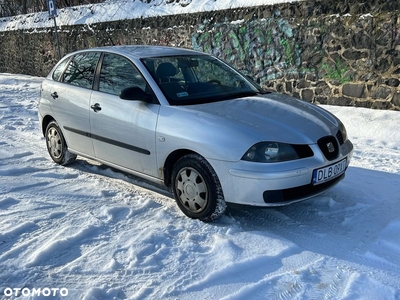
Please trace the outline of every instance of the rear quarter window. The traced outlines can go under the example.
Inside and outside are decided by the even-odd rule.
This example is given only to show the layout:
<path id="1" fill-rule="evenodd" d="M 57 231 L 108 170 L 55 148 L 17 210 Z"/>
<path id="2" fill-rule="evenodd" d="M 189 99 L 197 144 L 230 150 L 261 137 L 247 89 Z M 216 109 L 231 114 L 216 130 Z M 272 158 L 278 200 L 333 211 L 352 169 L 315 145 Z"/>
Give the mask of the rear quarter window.
<path id="1" fill-rule="evenodd" d="M 69 60 L 69 58 L 66 58 L 57 66 L 52 75 L 52 79 L 56 81 L 60 81 L 61 80 L 61 76 Z"/>

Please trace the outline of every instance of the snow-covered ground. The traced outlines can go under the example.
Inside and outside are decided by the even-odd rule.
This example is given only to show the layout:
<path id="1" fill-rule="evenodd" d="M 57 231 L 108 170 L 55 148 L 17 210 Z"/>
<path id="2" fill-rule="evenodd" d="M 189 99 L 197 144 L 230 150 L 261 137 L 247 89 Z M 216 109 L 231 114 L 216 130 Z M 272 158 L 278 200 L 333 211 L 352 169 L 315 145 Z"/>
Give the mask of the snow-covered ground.
<path id="1" fill-rule="evenodd" d="M 37 106 L 41 78 L 9 74 L 0 74 L 0 299 L 272 299 L 400 299 L 400 112 L 371 110 L 360 108 L 323 106 L 342 119 L 355 146 L 354 157 L 345 179 L 328 193 L 310 200 L 286 207 L 267 209 L 229 208 L 225 216 L 213 223 L 208 224 L 185 217 L 166 193 L 133 177 L 81 158 L 69 167 L 58 166 L 50 160 L 38 127 Z M 25 293 L 26 297 L 15 297 L 18 288 Z M 49 291 L 57 296 L 44 297 Z M 44 292 L 38 297 L 38 289 Z"/>
<path id="2" fill-rule="evenodd" d="M 110 21 L 171 15 L 230 9 L 283 3 L 301 1 L 303 0 L 201 0 L 110 0 L 103 3 L 84 5 L 77 7 L 70 7 L 57 10 L 57 25 L 62 26 L 66 25 L 89 24 Z M 54 21 L 50 19 L 48 12 L 41 12 L 4 18 L 0 18 L 0 31 L 23 30 L 31 30 L 48 27 L 54 27 Z"/>

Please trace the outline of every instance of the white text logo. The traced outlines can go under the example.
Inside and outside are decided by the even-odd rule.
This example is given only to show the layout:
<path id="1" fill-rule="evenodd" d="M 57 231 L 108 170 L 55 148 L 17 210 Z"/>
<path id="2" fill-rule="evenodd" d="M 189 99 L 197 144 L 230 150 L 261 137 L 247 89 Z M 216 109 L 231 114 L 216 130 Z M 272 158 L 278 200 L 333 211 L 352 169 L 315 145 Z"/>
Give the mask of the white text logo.
<path id="1" fill-rule="evenodd" d="M 33 296 L 42 296 L 47 297 L 52 296 L 56 296 L 58 295 L 64 297 L 68 295 L 68 289 L 66 288 L 47 288 L 47 287 L 42 289 L 40 288 L 36 289 L 36 288 L 31 289 L 26 287 L 24 288 L 6 288 L 4 291 L 4 295 L 7 297 L 16 296 L 26 296 L 24 297 Z"/>

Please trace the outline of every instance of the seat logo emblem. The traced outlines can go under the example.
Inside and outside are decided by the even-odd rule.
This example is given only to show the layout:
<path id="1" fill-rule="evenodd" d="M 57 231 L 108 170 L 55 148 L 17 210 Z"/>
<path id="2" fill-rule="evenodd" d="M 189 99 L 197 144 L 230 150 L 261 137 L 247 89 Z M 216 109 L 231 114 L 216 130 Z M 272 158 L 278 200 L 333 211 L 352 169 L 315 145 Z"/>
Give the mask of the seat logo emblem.
<path id="1" fill-rule="evenodd" d="M 335 150 L 334 144 L 332 142 L 328 142 L 330 143 L 326 143 L 328 144 L 326 145 L 329 153 L 333 153 Z"/>

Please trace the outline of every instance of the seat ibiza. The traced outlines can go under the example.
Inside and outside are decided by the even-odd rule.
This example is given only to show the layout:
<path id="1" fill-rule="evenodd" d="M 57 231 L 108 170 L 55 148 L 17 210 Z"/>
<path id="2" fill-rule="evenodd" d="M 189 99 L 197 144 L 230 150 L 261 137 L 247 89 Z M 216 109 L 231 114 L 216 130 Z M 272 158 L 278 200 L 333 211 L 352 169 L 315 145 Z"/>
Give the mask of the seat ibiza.
<path id="1" fill-rule="evenodd" d="M 210 222 L 225 212 L 227 203 L 264 207 L 286 205 L 315 196 L 331 188 L 343 178 L 352 156 L 353 146 L 341 121 L 321 107 L 284 95 L 263 90 L 256 83 L 216 57 L 201 52 L 171 47 L 149 46 L 112 46 L 79 51 L 66 55 L 53 69 L 42 83 L 39 104 L 39 119 L 49 154 L 53 161 L 61 165 L 72 164 L 78 155 L 96 160 L 106 165 L 135 175 L 170 188 L 180 209 L 189 217 Z"/>

